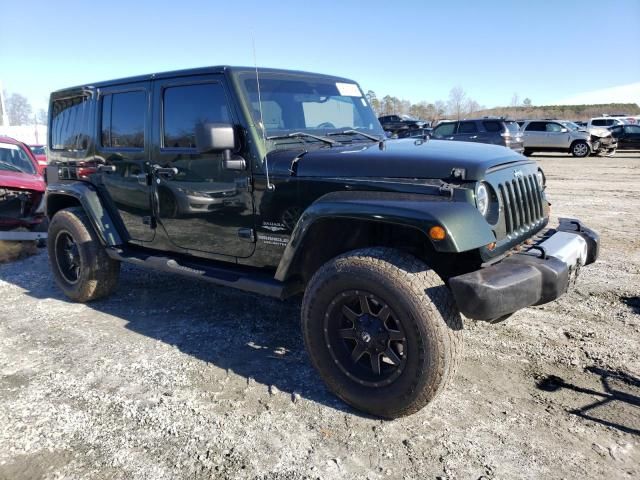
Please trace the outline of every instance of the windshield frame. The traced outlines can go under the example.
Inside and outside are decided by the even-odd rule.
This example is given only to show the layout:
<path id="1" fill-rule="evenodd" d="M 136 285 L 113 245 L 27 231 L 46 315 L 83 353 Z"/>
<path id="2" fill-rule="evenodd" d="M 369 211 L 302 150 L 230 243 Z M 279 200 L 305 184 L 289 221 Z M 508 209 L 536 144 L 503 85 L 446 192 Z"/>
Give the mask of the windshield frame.
<path id="1" fill-rule="evenodd" d="M 0 142 L 0 149 L 13 150 L 18 150 L 24 158 L 25 167 L 27 164 L 29 168 L 22 168 L 12 162 L 8 162 L 0 157 L 0 163 L 3 165 L 10 165 L 15 168 L 16 173 L 17 172 L 34 175 L 37 175 L 37 169 L 31 156 L 29 150 L 27 153 L 28 147 L 22 147 L 21 145 L 12 143 Z M 4 168 L 0 168 L 1 170 L 10 171 L 15 171 Z"/>

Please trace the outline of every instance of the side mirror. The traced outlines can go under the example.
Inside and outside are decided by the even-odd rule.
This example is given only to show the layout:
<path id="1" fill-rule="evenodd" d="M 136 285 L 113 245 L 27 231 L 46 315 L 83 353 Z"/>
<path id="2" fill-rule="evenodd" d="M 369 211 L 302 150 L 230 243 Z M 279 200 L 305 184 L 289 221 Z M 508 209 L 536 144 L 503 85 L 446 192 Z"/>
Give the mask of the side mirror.
<path id="1" fill-rule="evenodd" d="M 223 152 L 223 167 L 227 169 L 236 170 L 242 170 L 246 169 L 246 163 L 243 158 L 237 156 L 232 159 L 232 151 L 236 149 L 236 145 L 235 130 L 231 124 L 211 123 L 198 123 L 195 130 L 196 138 L 196 146 L 198 153 L 206 153 Z"/>
<path id="2" fill-rule="evenodd" d="M 195 130 L 196 138 L 196 145 L 198 153 L 204 153 L 221 152 L 234 150 L 236 145 L 235 138 L 235 133 L 232 125 L 228 124 L 210 123 L 198 123 Z"/>
<path id="3" fill-rule="evenodd" d="M 561 133 L 567 133 L 568 131 L 568 129 L 566 128 L 561 128 Z"/>

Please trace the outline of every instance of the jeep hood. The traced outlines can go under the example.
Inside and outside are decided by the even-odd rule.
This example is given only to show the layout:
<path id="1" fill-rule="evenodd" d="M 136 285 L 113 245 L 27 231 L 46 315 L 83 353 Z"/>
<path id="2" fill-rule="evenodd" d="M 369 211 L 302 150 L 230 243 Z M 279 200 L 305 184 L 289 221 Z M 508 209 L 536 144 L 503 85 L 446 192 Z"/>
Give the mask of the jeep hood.
<path id="1" fill-rule="evenodd" d="M 339 177 L 354 178 L 361 177 L 445 179 L 450 177 L 453 168 L 465 168 L 467 180 L 479 180 L 485 177 L 487 169 L 516 162 L 529 161 L 524 157 L 510 149 L 500 146 L 468 142 L 458 142 L 442 140 L 432 140 L 398 139 L 377 143 L 357 144 L 329 147 L 306 151 L 304 149 L 273 151 L 268 156 L 269 166 L 271 173 L 277 175 L 305 177 Z"/>

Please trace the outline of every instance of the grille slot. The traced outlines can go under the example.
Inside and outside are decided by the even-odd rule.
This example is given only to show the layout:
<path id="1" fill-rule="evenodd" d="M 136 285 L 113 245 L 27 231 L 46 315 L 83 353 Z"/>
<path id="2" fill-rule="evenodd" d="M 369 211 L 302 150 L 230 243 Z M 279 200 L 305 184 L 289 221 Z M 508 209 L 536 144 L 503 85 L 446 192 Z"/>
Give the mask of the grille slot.
<path id="1" fill-rule="evenodd" d="M 544 210 L 542 200 L 542 193 L 539 187 L 537 180 L 533 174 L 526 176 L 522 176 L 518 178 L 498 185 L 498 193 L 504 210 L 506 233 L 509 235 L 520 229 L 534 225 L 542 219 Z"/>

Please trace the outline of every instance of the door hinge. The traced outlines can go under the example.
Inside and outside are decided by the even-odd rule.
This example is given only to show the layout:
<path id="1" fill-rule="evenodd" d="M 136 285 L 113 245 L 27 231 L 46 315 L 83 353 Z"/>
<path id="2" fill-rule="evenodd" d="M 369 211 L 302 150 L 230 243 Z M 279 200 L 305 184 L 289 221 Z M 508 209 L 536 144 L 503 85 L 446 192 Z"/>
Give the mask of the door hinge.
<path id="1" fill-rule="evenodd" d="M 241 228 L 239 229 L 238 230 L 238 237 L 243 240 L 254 243 L 255 241 L 255 233 L 253 229 L 251 228 Z"/>

